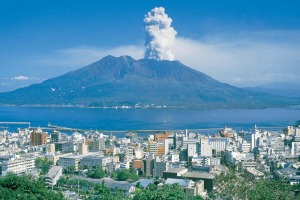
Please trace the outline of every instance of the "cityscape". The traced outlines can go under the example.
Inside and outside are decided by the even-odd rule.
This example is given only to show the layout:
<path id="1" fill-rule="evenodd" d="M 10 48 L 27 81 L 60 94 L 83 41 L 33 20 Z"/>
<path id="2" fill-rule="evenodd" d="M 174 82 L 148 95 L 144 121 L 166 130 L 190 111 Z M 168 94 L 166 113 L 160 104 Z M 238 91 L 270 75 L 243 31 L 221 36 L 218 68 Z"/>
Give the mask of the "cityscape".
<path id="1" fill-rule="evenodd" d="M 299 81 L 300 67 L 300 2 L 294 0 L 252 1 L 216 0 L 167 1 L 163 0 L 88 0 L 54 0 L 48 1 L 26 0 L 1 0 L 0 6 L 0 200 L 294 200 L 300 199 L 300 85 Z"/>
<path id="2" fill-rule="evenodd" d="M 211 130 L 216 133 L 210 135 L 197 133 L 186 130 L 180 132 L 168 131 L 154 131 L 140 136 L 137 132 L 129 131 L 122 137 L 118 137 L 118 133 L 107 135 L 100 131 L 87 131 L 81 130 L 74 132 L 69 128 L 48 125 L 47 132 L 39 128 L 31 128 L 30 123 L 20 122 L 1 122 L 4 126 L 15 125 L 30 125 L 26 128 L 20 128 L 15 131 L 11 131 L 3 126 L 0 132 L 1 142 L 0 156 L 1 164 L 1 176 L 6 176 L 10 174 L 25 174 L 41 178 L 50 190 L 61 192 L 66 199 L 78 199 L 97 198 L 97 186 L 103 184 L 113 194 L 117 193 L 121 199 L 135 199 L 142 198 L 135 192 L 148 188 L 152 188 L 156 191 L 161 189 L 166 185 L 177 184 L 187 199 L 208 199 L 216 195 L 222 195 L 223 186 L 219 184 L 218 177 L 233 172 L 238 176 L 247 176 L 254 180 L 280 178 L 292 187 L 300 183 L 300 124 L 288 126 L 277 131 L 268 131 L 255 126 L 249 131 L 237 131 L 229 127 Z M 298 198 L 299 190 L 294 190 L 287 195 Z M 243 198 L 237 194 L 231 194 L 231 197 Z"/>

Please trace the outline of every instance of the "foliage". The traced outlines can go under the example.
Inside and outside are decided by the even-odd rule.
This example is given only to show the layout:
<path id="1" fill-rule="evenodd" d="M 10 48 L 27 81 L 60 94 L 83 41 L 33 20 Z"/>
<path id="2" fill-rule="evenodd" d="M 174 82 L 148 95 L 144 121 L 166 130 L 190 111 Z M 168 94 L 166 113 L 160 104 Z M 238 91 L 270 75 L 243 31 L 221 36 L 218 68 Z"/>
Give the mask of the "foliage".
<path id="1" fill-rule="evenodd" d="M 221 173 L 214 182 L 215 188 L 210 194 L 210 198 L 215 199 L 219 198 L 226 199 L 258 199 L 265 200 L 294 199 L 294 188 L 285 181 L 281 179 L 266 179 L 262 178 L 260 179 L 256 179 L 246 173 L 238 173 L 230 171 L 226 173 Z"/>
<path id="2" fill-rule="evenodd" d="M 64 199 L 62 194 L 61 193 L 57 193 L 50 190 L 45 186 L 43 181 L 38 179 L 38 180 L 33 179 L 31 176 L 26 175 L 18 176 L 14 174 L 8 174 L 4 177 L 0 179 L 0 199 L 20 199 L 45 200 L 43 199 L 52 200 L 57 200 Z"/>
<path id="3" fill-rule="evenodd" d="M 47 174 L 51 166 L 52 164 L 53 166 L 53 162 L 48 160 L 47 158 L 43 159 L 39 157 L 35 160 L 35 166 L 39 169 L 41 170 L 41 174 Z"/>
<path id="4" fill-rule="evenodd" d="M 116 190 L 115 193 L 112 194 L 110 190 L 104 185 L 104 182 L 100 182 L 102 183 L 98 183 L 95 188 L 95 193 L 97 197 L 96 199 L 103 200 L 124 200 L 128 199 L 124 193 L 124 192 L 119 189 Z"/>
<path id="5" fill-rule="evenodd" d="M 90 187 L 95 187 L 95 184 L 89 181 L 81 179 L 69 179 L 62 177 L 58 180 L 57 184 L 60 186 L 64 186 L 62 185 L 67 186 L 65 185 L 72 186 L 77 186 L 79 182 L 80 187 L 81 186 Z"/>
<path id="6" fill-rule="evenodd" d="M 97 166 L 96 170 L 92 171 L 94 170 L 88 170 L 87 176 L 91 178 L 97 179 L 101 179 L 101 178 L 105 177 L 105 173 L 102 168 L 98 167 Z"/>
<path id="7" fill-rule="evenodd" d="M 64 174 L 74 174 L 75 170 L 75 167 L 73 166 L 68 166 L 66 170 L 65 168 L 63 171 Z"/>
<path id="8" fill-rule="evenodd" d="M 131 181 L 135 181 L 139 180 L 139 176 L 136 173 L 134 168 L 130 168 L 132 169 L 128 169 L 118 170 L 112 173 L 112 177 L 115 178 L 120 181 L 125 181 L 130 179 Z"/>
<path id="9" fill-rule="evenodd" d="M 134 195 L 133 200 L 176 200 L 183 200 L 187 199 L 186 195 L 183 190 L 182 190 L 178 184 L 176 184 L 170 185 L 166 184 L 164 185 L 163 185 L 162 189 L 158 190 L 150 190 L 149 188 L 136 190 L 135 197 Z"/>

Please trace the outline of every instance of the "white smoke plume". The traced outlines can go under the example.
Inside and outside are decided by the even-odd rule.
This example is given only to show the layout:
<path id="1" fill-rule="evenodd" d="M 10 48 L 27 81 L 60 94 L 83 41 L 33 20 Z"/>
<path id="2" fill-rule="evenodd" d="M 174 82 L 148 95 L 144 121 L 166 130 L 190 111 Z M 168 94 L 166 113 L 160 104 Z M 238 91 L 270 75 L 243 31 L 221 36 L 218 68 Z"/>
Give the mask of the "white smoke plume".
<path id="1" fill-rule="evenodd" d="M 144 19 L 146 36 L 145 45 L 146 50 L 145 51 L 144 58 L 148 59 L 165 60 L 174 60 L 174 56 L 171 52 L 171 45 L 174 43 L 177 33 L 173 27 L 171 27 L 172 19 L 168 17 L 163 7 L 156 7 L 146 14 Z"/>

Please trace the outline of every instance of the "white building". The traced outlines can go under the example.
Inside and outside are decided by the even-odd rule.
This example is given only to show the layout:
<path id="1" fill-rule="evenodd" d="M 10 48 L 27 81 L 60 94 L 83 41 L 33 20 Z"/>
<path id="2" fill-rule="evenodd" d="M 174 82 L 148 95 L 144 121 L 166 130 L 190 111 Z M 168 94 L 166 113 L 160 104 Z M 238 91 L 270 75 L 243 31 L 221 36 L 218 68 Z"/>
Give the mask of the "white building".
<path id="1" fill-rule="evenodd" d="M 26 172 L 30 172 L 35 166 L 35 157 L 28 157 L 24 158 L 20 158 L 13 160 L 8 161 L 4 161 L 2 164 L 2 176 L 5 176 L 8 172 L 12 172 L 18 174 L 24 173 Z"/>
<path id="2" fill-rule="evenodd" d="M 57 182 L 62 175 L 62 171 L 63 171 L 61 166 L 52 166 L 49 171 L 45 176 L 44 181 L 45 179 L 46 184 L 53 186 L 56 185 Z"/>
<path id="3" fill-rule="evenodd" d="M 209 143 L 209 142 L 208 138 L 204 137 L 201 137 L 200 141 L 200 145 L 199 154 L 201 156 L 212 156 L 212 147 Z"/>
<path id="4" fill-rule="evenodd" d="M 225 151 L 227 144 L 227 140 L 228 142 L 227 138 L 208 138 L 208 141 L 211 146 L 212 150 L 215 150 L 216 153 L 220 153 L 221 151 Z"/>
<path id="5" fill-rule="evenodd" d="M 187 145 L 187 149 L 188 157 L 193 156 L 198 154 L 199 150 L 199 144 L 197 143 L 193 143 L 195 144 L 189 144 Z"/>
<path id="6" fill-rule="evenodd" d="M 292 142 L 291 155 L 300 155 L 300 142 Z"/>

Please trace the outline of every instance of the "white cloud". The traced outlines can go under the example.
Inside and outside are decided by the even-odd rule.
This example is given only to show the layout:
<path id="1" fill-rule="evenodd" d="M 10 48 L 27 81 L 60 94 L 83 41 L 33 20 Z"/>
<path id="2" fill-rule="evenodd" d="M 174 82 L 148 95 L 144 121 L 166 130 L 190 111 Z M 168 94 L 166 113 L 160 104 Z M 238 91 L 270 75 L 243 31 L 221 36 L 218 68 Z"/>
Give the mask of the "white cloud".
<path id="1" fill-rule="evenodd" d="M 282 32 L 277 32 L 273 35 L 271 31 L 270 33 L 255 33 L 251 36 L 227 40 L 221 38 L 203 41 L 197 41 L 184 38 L 178 38 L 173 48 L 176 59 L 189 66 L 213 77 L 220 81 L 240 86 L 251 86 L 274 82 L 295 82 L 300 71 L 299 65 L 300 61 L 300 50 L 296 44 L 299 45 L 298 34 L 288 32 L 286 35 Z M 268 39 L 262 39 L 269 34 L 270 38 L 277 38 L 277 40 Z M 289 42 L 285 41 L 286 37 L 290 37 Z M 293 37 L 291 43 L 291 37 Z"/>
<path id="2" fill-rule="evenodd" d="M 12 80 L 21 81 L 25 81 L 31 79 L 29 77 L 25 76 L 17 76 L 10 79 Z"/>

